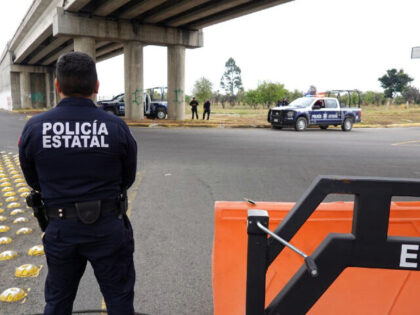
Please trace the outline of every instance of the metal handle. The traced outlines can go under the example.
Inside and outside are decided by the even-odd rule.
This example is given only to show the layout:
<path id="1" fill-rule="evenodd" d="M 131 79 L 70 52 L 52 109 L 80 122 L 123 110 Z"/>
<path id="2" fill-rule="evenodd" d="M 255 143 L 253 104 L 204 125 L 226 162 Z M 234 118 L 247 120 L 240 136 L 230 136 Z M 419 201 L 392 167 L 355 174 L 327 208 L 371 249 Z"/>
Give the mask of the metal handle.
<path id="1" fill-rule="evenodd" d="M 271 236 L 276 240 L 292 250 L 304 258 L 305 264 L 305 265 L 311 276 L 316 277 L 318 274 L 318 269 L 314 260 L 303 252 L 276 234 L 272 232 L 267 228 L 259 222 L 257 222 L 257 226 L 263 231 L 270 235 Z"/>
<path id="2" fill-rule="evenodd" d="M 304 261 L 305 261 L 305 265 L 308 271 L 310 272 L 311 276 L 316 277 L 318 275 L 318 271 L 317 266 L 314 260 L 309 256 L 307 257 L 306 257 Z"/>

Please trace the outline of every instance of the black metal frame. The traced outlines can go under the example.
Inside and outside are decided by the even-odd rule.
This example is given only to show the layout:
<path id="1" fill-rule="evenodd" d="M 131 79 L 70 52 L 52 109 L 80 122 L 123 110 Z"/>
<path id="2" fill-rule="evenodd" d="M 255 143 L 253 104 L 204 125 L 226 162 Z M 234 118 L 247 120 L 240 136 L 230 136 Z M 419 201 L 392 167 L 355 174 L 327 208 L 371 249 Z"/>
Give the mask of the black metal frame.
<path id="1" fill-rule="evenodd" d="M 266 272 L 269 266 L 283 249 L 283 245 L 267 235 L 256 226 L 257 221 L 268 227 L 269 216 L 254 216 L 255 212 L 249 212 L 248 219 L 248 244 L 246 310 L 246 315 L 277 314 L 304 314 L 309 310 L 336 279 L 345 268 L 352 267 L 416 270 L 420 270 L 420 252 L 416 259 L 409 258 L 412 267 L 401 266 L 402 245 L 420 244 L 420 238 L 388 236 L 388 230 L 391 200 L 393 196 L 405 196 L 420 197 L 420 181 L 408 179 L 357 177 L 322 176 L 315 180 L 273 233 L 288 241 L 291 239 L 324 199 L 328 194 L 346 194 L 355 195 L 352 230 L 352 234 L 344 234 L 332 233 L 328 235 L 311 256 L 318 267 L 319 277 L 312 277 L 304 265 L 295 274 L 265 310 L 265 282 Z"/>
<path id="2" fill-rule="evenodd" d="M 340 103 L 340 107 L 341 105 L 341 93 L 347 93 L 349 98 L 349 100 L 348 104 L 346 104 L 347 107 L 351 107 L 351 94 L 353 93 L 357 93 L 358 97 L 358 108 L 362 107 L 361 106 L 361 94 L 359 90 L 331 90 L 326 92 L 328 97 L 332 96 L 331 95 L 331 94 L 336 93 L 337 95 L 337 99 L 339 99 Z"/>

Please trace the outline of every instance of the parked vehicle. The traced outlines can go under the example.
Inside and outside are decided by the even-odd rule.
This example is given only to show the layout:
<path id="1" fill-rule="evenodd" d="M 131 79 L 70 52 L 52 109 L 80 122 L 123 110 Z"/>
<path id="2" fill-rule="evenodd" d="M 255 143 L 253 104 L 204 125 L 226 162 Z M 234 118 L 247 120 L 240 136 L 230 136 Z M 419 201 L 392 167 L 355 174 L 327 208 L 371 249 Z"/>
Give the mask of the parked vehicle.
<path id="1" fill-rule="evenodd" d="M 167 114 L 167 109 L 168 107 L 166 98 L 167 96 L 167 87 L 156 87 L 145 90 L 147 91 L 143 93 L 144 114 L 147 118 L 156 119 L 165 119 Z M 109 100 L 98 101 L 97 103 L 99 107 L 108 112 L 120 116 L 125 116 L 125 111 L 124 94 L 120 94 Z"/>
<path id="2" fill-rule="evenodd" d="M 296 131 L 303 131 L 309 126 L 317 125 L 322 129 L 326 129 L 331 125 L 337 126 L 340 125 L 343 131 L 348 131 L 352 130 L 353 124 L 361 121 L 360 94 L 359 94 L 359 108 L 353 108 L 347 107 L 345 103 L 339 101 L 341 93 L 346 91 L 350 93 L 356 91 L 344 90 L 334 90 L 321 95 L 304 97 L 296 99 L 287 106 L 273 108 L 269 110 L 267 119 L 271 124 L 273 128 L 280 129 L 284 127 L 294 127 Z M 338 97 L 324 97 L 325 94 L 329 95 L 334 94 Z"/>
<path id="3" fill-rule="evenodd" d="M 125 114 L 124 98 L 124 94 L 119 94 L 110 100 L 106 100 L 98 101 L 97 104 L 98 106 L 107 112 L 111 114 L 114 114 L 120 116 L 124 116 Z"/>

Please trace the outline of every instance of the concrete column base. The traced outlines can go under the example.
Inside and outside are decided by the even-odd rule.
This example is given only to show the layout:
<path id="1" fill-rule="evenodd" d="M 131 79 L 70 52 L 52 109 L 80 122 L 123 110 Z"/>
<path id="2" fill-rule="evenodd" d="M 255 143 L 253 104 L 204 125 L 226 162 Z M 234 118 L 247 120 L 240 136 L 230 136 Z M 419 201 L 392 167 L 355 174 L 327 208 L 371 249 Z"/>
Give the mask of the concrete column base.
<path id="1" fill-rule="evenodd" d="M 125 88 L 125 95 L 124 99 L 125 107 L 125 116 L 131 120 L 136 121 L 144 119 L 143 76 L 143 45 L 142 43 L 130 41 L 131 42 L 125 42 L 123 47 L 124 53 L 124 66 Z"/>
<path id="2" fill-rule="evenodd" d="M 181 120 L 185 120 L 185 47 L 177 45 L 178 46 L 169 46 L 168 49 L 168 118 L 170 119 Z"/>

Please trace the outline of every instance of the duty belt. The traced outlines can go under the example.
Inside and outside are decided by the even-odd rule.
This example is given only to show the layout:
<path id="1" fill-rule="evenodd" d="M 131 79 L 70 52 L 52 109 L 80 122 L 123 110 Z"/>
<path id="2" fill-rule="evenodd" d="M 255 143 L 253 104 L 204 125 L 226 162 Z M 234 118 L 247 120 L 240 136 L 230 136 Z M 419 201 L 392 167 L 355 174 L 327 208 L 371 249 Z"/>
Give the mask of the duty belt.
<path id="1" fill-rule="evenodd" d="M 50 218 L 69 219 L 78 217 L 76 206 L 76 204 L 66 204 L 68 205 L 58 206 L 46 207 L 47 211 L 47 216 Z M 118 214 L 120 209 L 119 199 L 105 199 L 100 201 L 100 209 L 101 215 L 109 214 L 113 212 Z"/>

